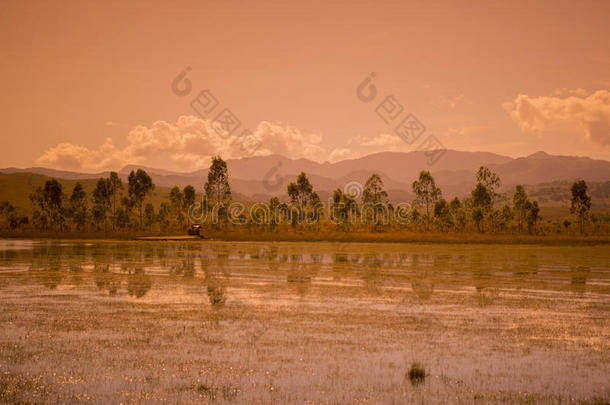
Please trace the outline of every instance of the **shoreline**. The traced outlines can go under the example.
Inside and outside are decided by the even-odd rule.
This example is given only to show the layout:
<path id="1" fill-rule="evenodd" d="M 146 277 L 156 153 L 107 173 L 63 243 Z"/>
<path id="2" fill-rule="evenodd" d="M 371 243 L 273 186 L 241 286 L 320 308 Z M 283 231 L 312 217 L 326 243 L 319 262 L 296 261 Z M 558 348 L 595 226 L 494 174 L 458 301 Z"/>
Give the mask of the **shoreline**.
<path id="1" fill-rule="evenodd" d="M 448 233 L 380 232 L 376 233 L 368 232 L 345 233 L 336 231 L 326 232 L 301 231 L 295 232 L 235 232 L 231 231 L 217 232 L 206 232 L 203 238 L 192 237 L 180 232 L 82 232 L 10 232 L 2 231 L 0 235 L 1 239 L 89 240 L 126 240 L 151 242 L 158 241 L 185 241 L 194 242 L 198 241 L 273 242 L 318 242 L 341 243 L 414 243 L 463 244 L 489 244 L 512 245 L 518 244 L 535 245 L 585 246 L 610 244 L 610 235 L 540 235 L 506 234 Z"/>

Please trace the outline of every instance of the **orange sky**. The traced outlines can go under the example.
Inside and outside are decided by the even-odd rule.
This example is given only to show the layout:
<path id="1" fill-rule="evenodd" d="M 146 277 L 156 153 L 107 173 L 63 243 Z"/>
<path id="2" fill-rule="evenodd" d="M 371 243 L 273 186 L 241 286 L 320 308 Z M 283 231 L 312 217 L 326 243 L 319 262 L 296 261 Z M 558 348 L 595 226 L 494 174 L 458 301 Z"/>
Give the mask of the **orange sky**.
<path id="1" fill-rule="evenodd" d="M 189 102 L 206 87 L 242 122 L 237 132 L 249 127 L 262 141 L 255 154 L 276 153 L 322 161 L 353 157 L 383 150 L 414 150 L 418 144 L 406 145 L 374 111 L 384 96 L 392 95 L 448 149 L 489 151 L 518 157 L 538 151 L 610 159 L 610 2 L 515 2 L 471 1 L 467 7 L 458 2 L 325 2 L 232 2 L 67 2 L 4 1 L 0 5 L 1 59 L 1 132 L 0 167 L 37 165 L 83 171 L 101 170 L 135 163 L 187 172 L 208 165 L 211 153 L 238 158 L 241 152 L 210 130 L 210 123 L 195 116 Z M 378 98 L 366 104 L 356 96 L 356 86 L 373 71 Z M 182 98 L 172 93 L 171 82 L 187 65 L 193 91 Z"/>

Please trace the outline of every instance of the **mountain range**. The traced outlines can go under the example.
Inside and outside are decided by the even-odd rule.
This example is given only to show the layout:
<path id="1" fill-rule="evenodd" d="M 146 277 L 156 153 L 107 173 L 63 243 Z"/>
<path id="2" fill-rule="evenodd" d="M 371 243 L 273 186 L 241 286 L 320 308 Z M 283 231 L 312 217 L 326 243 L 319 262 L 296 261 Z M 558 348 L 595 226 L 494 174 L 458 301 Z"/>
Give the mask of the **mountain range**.
<path id="1" fill-rule="evenodd" d="M 583 157 L 550 155 L 544 152 L 538 152 L 526 157 L 515 158 L 487 152 L 469 152 L 449 150 L 432 166 L 428 166 L 425 152 L 383 152 L 332 163 L 327 162 L 321 163 L 305 159 L 290 159 L 280 155 L 259 156 L 247 158 L 227 160 L 230 183 L 235 198 L 266 202 L 272 195 L 285 196 L 287 184 L 295 179 L 300 172 L 305 172 L 323 200 L 327 199 L 335 188 L 343 188 L 350 182 L 364 183 L 372 173 L 379 173 L 392 201 L 412 201 L 411 185 L 421 170 L 429 170 L 446 197 L 466 195 L 473 188 L 475 181 L 475 172 L 482 165 L 488 166 L 499 175 L 502 181 L 502 190 L 508 190 L 518 184 L 534 185 L 549 182 L 582 179 L 593 182 L 610 181 L 610 162 Z M 187 172 L 175 172 L 142 166 L 128 165 L 119 170 L 119 175 L 125 180 L 131 170 L 142 168 L 148 172 L 157 186 L 164 187 L 192 185 L 201 191 L 207 178 L 208 168 Z M 81 173 L 37 167 L 23 169 L 13 168 L 0 169 L 0 173 L 32 173 L 69 180 L 88 179 L 108 176 L 109 172 Z"/>

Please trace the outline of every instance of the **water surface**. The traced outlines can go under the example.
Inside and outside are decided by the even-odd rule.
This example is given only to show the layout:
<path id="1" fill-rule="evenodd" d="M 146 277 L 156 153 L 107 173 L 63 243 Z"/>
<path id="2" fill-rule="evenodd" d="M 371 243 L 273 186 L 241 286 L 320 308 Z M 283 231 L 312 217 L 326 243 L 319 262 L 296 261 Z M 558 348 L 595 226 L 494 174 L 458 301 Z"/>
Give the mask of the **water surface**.
<path id="1" fill-rule="evenodd" d="M 399 403 L 409 400 L 419 402 L 534 402 L 565 403 L 596 397 L 609 398 L 610 352 L 610 249 L 604 246 L 572 247 L 496 245 L 189 242 L 44 241 L 0 240 L 0 376 L 0 393 L 2 400 L 48 402 L 189 401 L 228 402 Z M 414 360 L 426 367 L 426 381 L 413 385 L 405 375 Z"/>

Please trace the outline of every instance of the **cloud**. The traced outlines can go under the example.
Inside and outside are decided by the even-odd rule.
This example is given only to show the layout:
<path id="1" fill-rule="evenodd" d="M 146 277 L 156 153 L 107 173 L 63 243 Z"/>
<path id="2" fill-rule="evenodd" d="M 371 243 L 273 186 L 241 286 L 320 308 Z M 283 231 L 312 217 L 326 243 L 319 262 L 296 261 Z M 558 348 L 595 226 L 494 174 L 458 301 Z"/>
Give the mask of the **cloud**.
<path id="1" fill-rule="evenodd" d="M 349 143 L 351 145 L 356 145 L 367 150 L 369 154 L 380 151 L 406 151 L 411 150 L 407 144 L 399 137 L 397 135 L 385 133 L 371 136 L 357 136 L 351 139 Z"/>
<path id="2" fill-rule="evenodd" d="M 329 157 L 329 152 L 323 145 L 321 135 L 303 132 L 297 128 L 263 121 L 257 126 L 250 137 L 240 137 L 241 133 L 227 138 L 219 136 L 211 126 L 210 121 L 191 116 L 180 116 L 175 124 L 160 120 L 155 122 L 149 127 L 138 125 L 127 134 L 125 147 L 117 148 L 110 137 L 96 149 L 69 143 L 61 143 L 48 149 L 36 160 L 36 164 L 44 166 L 70 170 L 96 170 L 117 169 L 127 164 L 139 164 L 164 167 L 184 171 L 192 170 L 209 166 L 211 156 L 220 155 L 227 159 L 256 155 L 280 154 L 292 158 L 305 158 L 321 161 Z"/>
<path id="3" fill-rule="evenodd" d="M 592 94 L 588 91 L 582 88 L 573 89 L 561 88 L 557 88 L 553 93 L 553 95 L 561 97 L 571 96 L 586 97 Z"/>
<path id="4" fill-rule="evenodd" d="M 334 162 L 350 158 L 353 156 L 353 152 L 349 149 L 345 148 L 340 148 L 342 149 L 334 149 L 330 152 L 328 161 L 329 160 L 330 162 Z"/>
<path id="5" fill-rule="evenodd" d="M 329 153 L 322 143 L 322 136 L 318 134 L 305 133 L 297 128 L 290 126 L 283 126 L 265 121 L 261 121 L 254 132 L 261 144 L 261 148 L 257 153 L 261 155 L 274 154 L 279 154 L 293 158 L 307 158 L 318 161 L 323 161 Z"/>
<path id="6" fill-rule="evenodd" d="M 513 102 L 504 103 L 503 107 L 523 132 L 540 135 L 550 130 L 564 130 L 582 134 L 587 139 L 602 146 L 610 145 L 610 92 L 603 90 L 599 90 L 587 96 L 550 97 L 544 96 L 533 98 L 520 93 Z M 575 94 L 585 94 L 578 89 Z"/>
<path id="7" fill-rule="evenodd" d="M 393 152 L 409 152 L 414 150 L 414 145 L 407 145 L 402 139 L 396 135 L 387 133 L 381 133 L 374 135 L 357 135 L 351 138 L 347 143 L 348 148 L 341 148 L 333 149 L 328 155 L 328 160 L 332 162 L 347 159 L 351 159 L 360 157 L 375 153 L 388 151 Z"/>
<path id="8" fill-rule="evenodd" d="M 47 150 L 36 160 L 36 164 L 49 167 L 53 167 L 70 170 L 87 169 L 102 169 L 112 167 L 123 164 L 123 151 L 118 150 L 114 145 L 111 138 L 107 138 L 105 142 L 96 150 L 92 150 L 85 147 L 68 143 L 61 143 Z"/>

